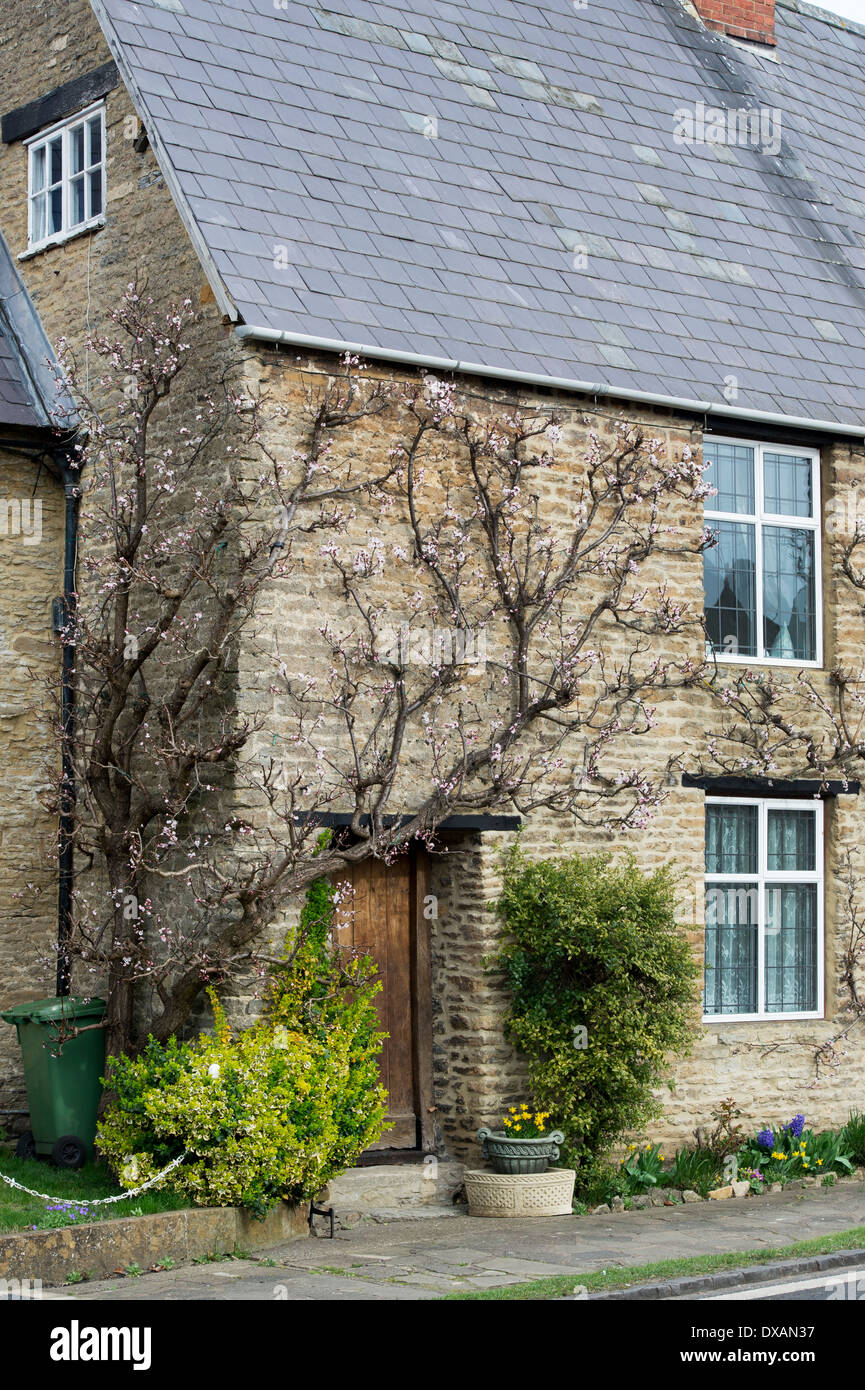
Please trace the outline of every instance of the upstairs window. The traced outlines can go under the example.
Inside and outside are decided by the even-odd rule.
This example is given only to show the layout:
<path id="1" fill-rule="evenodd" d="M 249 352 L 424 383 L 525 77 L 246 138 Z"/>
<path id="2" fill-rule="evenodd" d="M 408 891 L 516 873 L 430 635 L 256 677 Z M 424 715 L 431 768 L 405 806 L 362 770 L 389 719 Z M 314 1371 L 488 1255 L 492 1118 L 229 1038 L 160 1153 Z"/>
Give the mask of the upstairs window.
<path id="1" fill-rule="evenodd" d="M 705 978 L 704 1011 L 706 1019 L 812 1018 L 821 1016 L 823 989 L 823 804 L 814 801 L 707 798 L 705 838 Z"/>
<path id="2" fill-rule="evenodd" d="M 103 221 L 105 198 L 105 137 L 104 106 L 99 105 L 39 133 L 28 141 L 29 157 L 29 250 L 35 250 L 58 242 Z"/>
<path id="3" fill-rule="evenodd" d="M 705 526 L 716 536 L 716 544 L 704 552 L 705 614 L 709 652 L 729 661 L 789 662 L 817 665 L 821 659 L 819 456 L 816 451 L 708 437 L 704 442 L 705 478 L 717 492 L 705 502 Z"/>

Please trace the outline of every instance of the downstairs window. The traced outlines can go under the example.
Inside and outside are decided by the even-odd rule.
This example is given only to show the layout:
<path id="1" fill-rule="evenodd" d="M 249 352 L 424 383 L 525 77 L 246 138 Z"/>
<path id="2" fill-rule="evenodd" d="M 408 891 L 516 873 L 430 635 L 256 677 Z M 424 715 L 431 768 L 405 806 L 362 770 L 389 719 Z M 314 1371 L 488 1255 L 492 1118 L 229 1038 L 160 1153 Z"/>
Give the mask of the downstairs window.
<path id="1" fill-rule="evenodd" d="M 704 1014 L 707 1019 L 810 1018 L 822 1016 L 823 974 L 823 803 L 814 801 L 707 798 L 705 834 L 705 975 Z"/>

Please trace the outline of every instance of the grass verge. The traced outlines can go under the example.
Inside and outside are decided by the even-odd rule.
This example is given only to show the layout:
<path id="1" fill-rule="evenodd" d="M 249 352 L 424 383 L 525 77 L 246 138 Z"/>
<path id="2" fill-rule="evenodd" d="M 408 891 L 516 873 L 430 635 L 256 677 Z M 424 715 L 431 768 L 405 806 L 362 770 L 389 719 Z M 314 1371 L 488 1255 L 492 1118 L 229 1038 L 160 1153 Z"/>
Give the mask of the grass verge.
<path id="1" fill-rule="evenodd" d="M 643 1265 L 623 1267 L 588 1273 L 575 1271 L 573 1275 L 551 1276 L 524 1284 L 515 1284 L 487 1290 L 454 1293 L 443 1296 L 445 1301 L 483 1300 L 488 1301 L 529 1300 L 547 1300 L 572 1295 L 575 1285 L 584 1286 L 590 1294 L 624 1288 L 638 1284 L 711 1274 L 721 1271 L 794 1258 L 833 1253 L 839 1251 L 865 1247 L 865 1226 L 859 1226 L 827 1236 L 772 1249 L 764 1248 L 667 1260 Z"/>
<path id="2" fill-rule="evenodd" d="M 0 1147 L 0 1172 L 37 1191 L 51 1195 L 57 1199 L 49 1203 L 29 1196 L 0 1181 L 0 1234 L 24 1230 L 41 1230 L 131 1216 L 145 1215 L 177 1209 L 190 1205 L 182 1195 L 169 1189 L 152 1189 L 139 1196 L 105 1206 L 88 1207 L 93 1199 L 115 1195 L 122 1190 L 104 1166 L 90 1163 L 78 1171 L 57 1169 L 45 1162 L 18 1159 L 10 1150 Z"/>

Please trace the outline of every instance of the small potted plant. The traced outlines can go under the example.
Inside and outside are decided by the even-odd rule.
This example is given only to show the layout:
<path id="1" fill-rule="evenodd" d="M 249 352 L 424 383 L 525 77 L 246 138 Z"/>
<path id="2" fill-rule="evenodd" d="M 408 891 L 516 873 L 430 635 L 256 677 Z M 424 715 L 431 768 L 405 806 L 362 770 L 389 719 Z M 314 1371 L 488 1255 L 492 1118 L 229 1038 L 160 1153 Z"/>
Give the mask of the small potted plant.
<path id="1" fill-rule="evenodd" d="M 502 1130 L 483 1128 L 478 1131 L 478 1139 L 481 1143 L 483 1157 L 489 1161 L 496 1172 L 507 1174 L 534 1174 L 546 1172 L 550 1162 L 559 1159 L 559 1144 L 564 1143 L 564 1135 L 559 1131 L 548 1131 L 546 1127 L 550 1112 L 532 1111 L 524 1104 L 520 1107 L 510 1107 L 509 1112 L 502 1117 Z"/>

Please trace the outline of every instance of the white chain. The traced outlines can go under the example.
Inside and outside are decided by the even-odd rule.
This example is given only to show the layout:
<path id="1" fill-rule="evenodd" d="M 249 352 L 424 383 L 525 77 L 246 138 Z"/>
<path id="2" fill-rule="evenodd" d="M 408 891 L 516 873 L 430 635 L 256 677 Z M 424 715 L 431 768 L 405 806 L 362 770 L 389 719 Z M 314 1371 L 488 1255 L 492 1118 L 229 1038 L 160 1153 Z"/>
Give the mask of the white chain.
<path id="1" fill-rule="evenodd" d="M 84 1199 L 79 1200 L 61 1197 L 56 1194 L 43 1194 L 28 1188 L 6 1175 L 0 1173 L 0 1179 L 6 1184 L 31 1196 L 47 1201 L 64 1201 L 84 1207 L 88 1207 L 119 1202 L 136 1196 L 153 1186 L 166 1176 L 188 1156 L 188 1152 L 184 1152 L 159 1173 L 135 1189 L 105 1198 L 88 1200 Z"/>

